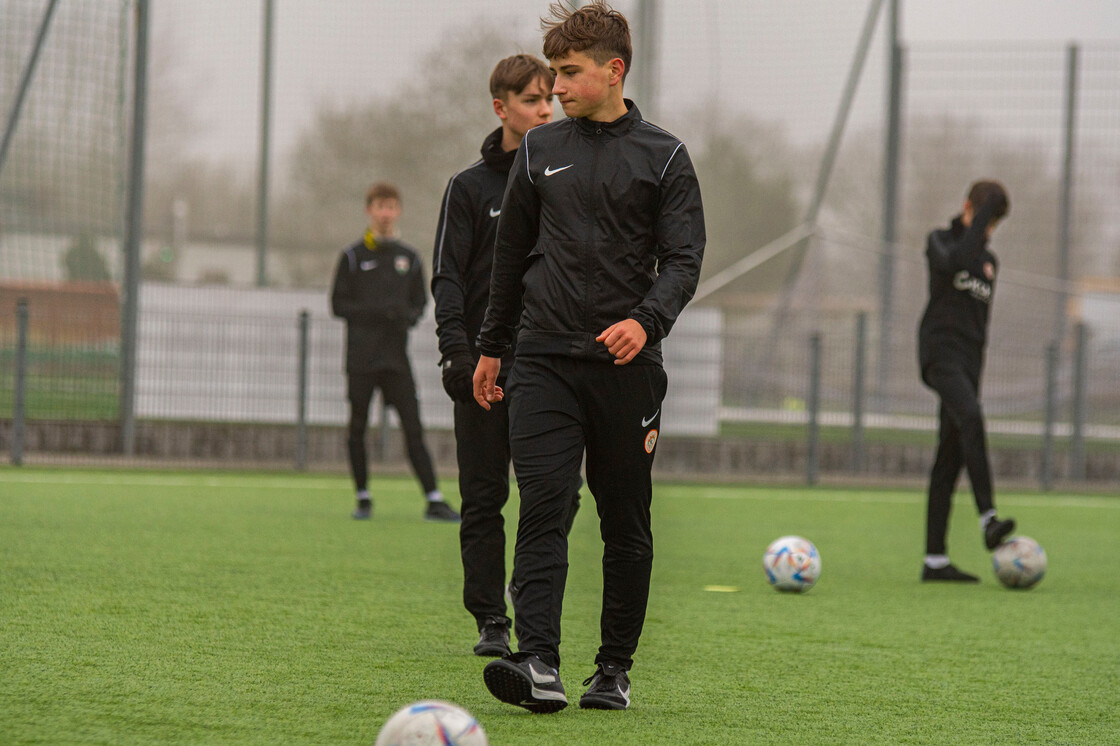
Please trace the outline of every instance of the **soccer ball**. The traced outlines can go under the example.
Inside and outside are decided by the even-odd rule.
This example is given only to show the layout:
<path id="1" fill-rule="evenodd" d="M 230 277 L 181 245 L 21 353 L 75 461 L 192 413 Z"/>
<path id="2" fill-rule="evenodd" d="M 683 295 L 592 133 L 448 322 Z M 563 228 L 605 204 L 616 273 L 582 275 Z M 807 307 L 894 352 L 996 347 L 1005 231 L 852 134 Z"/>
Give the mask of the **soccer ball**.
<path id="1" fill-rule="evenodd" d="M 779 591 L 804 592 L 812 588 L 820 577 L 821 561 L 817 548 L 812 542 L 802 537 L 792 535 L 778 538 L 767 547 L 763 560 L 764 570 L 769 583 Z"/>
<path id="2" fill-rule="evenodd" d="M 374 746 L 488 746 L 488 739 L 480 724 L 466 710 L 445 701 L 427 700 L 408 705 L 396 712 L 383 726 Z"/>
<path id="3" fill-rule="evenodd" d="M 1002 584 L 1010 588 L 1030 588 L 1039 582 L 1044 575 L 1047 567 L 1047 557 L 1045 551 L 1034 539 L 1024 536 L 1015 536 L 1008 539 L 996 548 L 992 555 L 993 568 L 997 577 Z"/>

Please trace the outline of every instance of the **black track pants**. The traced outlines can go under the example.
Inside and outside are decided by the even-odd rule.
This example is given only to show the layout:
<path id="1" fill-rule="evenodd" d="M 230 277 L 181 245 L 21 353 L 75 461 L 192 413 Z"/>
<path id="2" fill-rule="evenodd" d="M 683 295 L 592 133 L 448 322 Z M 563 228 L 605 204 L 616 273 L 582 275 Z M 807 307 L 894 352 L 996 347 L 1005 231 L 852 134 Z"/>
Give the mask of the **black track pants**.
<path id="1" fill-rule="evenodd" d="M 650 509 L 652 494 L 651 472 L 667 381 L 661 366 L 634 364 L 624 366 L 559 357 L 518 357 L 509 378 L 511 451 L 521 499 L 514 565 L 515 626 L 519 650 L 535 653 L 552 665 L 559 667 L 560 624 L 568 564 L 567 527 L 569 523 L 572 485 L 577 482 L 585 451 L 587 483 L 596 503 L 604 549 L 601 642 L 596 662 L 610 660 L 630 669 L 645 619 L 653 554 Z"/>
<path id="2" fill-rule="evenodd" d="M 494 403 L 488 412 L 472 401 L 468 403 L 456 402 L 454 406 L 454 418 L 461 503 L 460 547 L 464 573 L 463 602 L 480 627 L 487 617 L 507 615 L 504 591 L 506 581 L 504 520 L 502 510 L 509 497 L 509 475 L 510 457 L 508 431 L 508 408 L 505 402 Z"/>
<path id="3" fill-rule="evenodd" d="M 510 485 L 509 472 L 510 462 L 508 405 L 504 402 L 494 403 L 489 411 L 484 410 L 473 401 L 469 403 L 455 402 L 454 418 L 461 503 L 460 545 L 464 576 L 463 598 L 465 607 L 475 618 L 480 629 L 488 617 L 505 617 L 507 612 L 505 597 L 506 571 L 505 563 L 506 549 L 503 509 L 508 499 Z M 566 526 L 568 532 L 579 506 L 579 491 L 583 481 L 579 478 L 570 490 L 571 508 Z"/>
<path id="4" fill-rule="evenodd" d="M 348 396 L 351 408 L 348 430 L 348 446 L 350 465 L 356 489 L 363 490 L 367 488 L 368 478 L 368 459 L 365 441 L 370 405 L 375 389 L 380 389 L 386 403 L 397 411 L 404 434 L 408 458 L 425 494 L 438 489 L 432 461 L 424 441 L 415 384 L 410 369 L 400 371 L 384 371 L 348 375 Z"/>
<path id="5" fill-rule="evenodd" d="M 922 379 L 941 399 L 939 414 L 940 423 L 938 449 L 931 472 L 928 496 L 926 553 L 931 554 L 945 554 L 947 529 L 953 494 L 962 466 L 967 470 L 978 512 L 982 514 L 993 508 L 993 494 L 984 423 L 979 397 L 979 374 L 974 375 L 962 366 L 934 363 L 925 372 Z"/>

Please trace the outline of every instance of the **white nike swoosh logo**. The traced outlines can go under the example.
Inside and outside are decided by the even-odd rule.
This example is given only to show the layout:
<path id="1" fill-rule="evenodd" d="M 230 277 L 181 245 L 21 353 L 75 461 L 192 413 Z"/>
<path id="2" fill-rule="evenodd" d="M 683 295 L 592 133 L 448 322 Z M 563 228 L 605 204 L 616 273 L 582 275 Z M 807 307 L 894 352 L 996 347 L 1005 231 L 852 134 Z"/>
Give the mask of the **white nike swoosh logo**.
<path id="1" fill-rule="evenodd" d="M 544 174 L 546 177 L 565 170 L 575 165 L 570 163 L 569 165 L 562 167 L 554 169 L 549 166 L 544 170 Z"/>
<path id="2" fill-rule="evenodd" d="M 648 426 L 658 415 L 660 410 L 658 409 L 653 416 L 647 419 L 643 417 L 641 426 L 644 427 Z"/>
<path id="3" fill-rule="evenodd" d="M 489 213 L 490 217 L 496 217 L 500 215 L 501 211 L 500 209 L 496 210 L 494 208 L 490 208 Z"/>
<path id="4" fill-rule="evenodd" d="M 368 261 L 364 261 L 360 263 L 360 268 L 364 271 L 373 270 L 378 264 L 376 260 L 370 260 Z"/>
<path id="5" fill-rule="evenodd" d="M 528 665 L 532 678 L 535 683 L 541 684 L 548 683 L 552 683 L 556 681 L 556 676 L 549 674 L 541 674 L 530 664 Z"/>

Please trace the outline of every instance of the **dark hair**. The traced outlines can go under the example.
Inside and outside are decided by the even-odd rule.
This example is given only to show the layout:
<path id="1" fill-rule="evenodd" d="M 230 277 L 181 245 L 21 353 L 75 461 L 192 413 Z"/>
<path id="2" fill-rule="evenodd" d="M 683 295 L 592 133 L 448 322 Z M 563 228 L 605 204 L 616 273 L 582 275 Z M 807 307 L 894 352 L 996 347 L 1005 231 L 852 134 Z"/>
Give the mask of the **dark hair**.
<path id="1" fill-rule="evenodd" d="M 980 180 L 973 183 L 970 188 L 967 197 L 974 210 L 978 210 L 991 201 L 995 206 L 995 219 L 1002 219 L 1009 211 L 1009 199 L 1006 190 L 1002 184 L 993 180 Z"/>
<path id="2" fill-rule="evenodd" d="M 366 199 L 366 207 L 368 208 L 374 201 L 391 199 L 395 200 L 399 203 L 402 202 L 399 189 L 393 184 L 386 182 L 379 182 L 372 185 L 367 192 Z"/>
<path id="3" fill-rule="evenodd" d="M 535 80 L 540 79 L 544 81 L 547 89 L 551 89 L 553 81 L 553 75 L 545 63 L 537 57 L 527 54 L 518 54 L 503 59 L 495 66 L 489 81 L 489 87 L 492 98 L 501 98 L 507 93 L 518 94 Z"/>
<path id="4" fill-rule="evenodd" d="M 554 2 L 549 6 L 550 15 L 541 19 L 541 26 L 545 32 L 543 50 L 544 57 L 551 60 L 564 56 L 572 52 L 586 52 L 597 64 L 602 65 L 614 58 L 620 58 L 624 62 L 623 80 L 630 70 L 632 54 L 632 44 L 628 21 L 623 14 L 610 8 L 604 0 L 595 0 L 580 8 L 569 8 L 562 2 Z"/>

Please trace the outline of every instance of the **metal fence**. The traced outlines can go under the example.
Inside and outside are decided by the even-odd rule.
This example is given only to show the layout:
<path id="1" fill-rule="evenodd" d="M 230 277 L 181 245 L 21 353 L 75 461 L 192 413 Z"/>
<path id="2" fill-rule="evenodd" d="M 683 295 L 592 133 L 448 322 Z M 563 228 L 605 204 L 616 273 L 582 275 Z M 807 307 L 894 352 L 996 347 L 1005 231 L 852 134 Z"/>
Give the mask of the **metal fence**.
<path id="1" fill-rule="evenodd" d="M 339 468 L 345 463 L 344 426 L 346 416 L 342 323 L 326 314 L 323 293 L 214 289 L 205 293 L 173 286 L 144 287 L 138 350 L 136 463 L 191 463 L 298 468 Z M 889 353 L 909 363 L 897 369 L 890 392 L 876 392 L 872 375 L 878 350 L 867 311 L 855 305 L 845 308 L 794 308 L 777 330 L 772 313 L 695 307 L 685 311 L 665 346 L 670 388 L 663 418 L 664 444 L 689 440 L 711 449 L 732 441 L 783 443 L 801 452 L 794 469 L 813 481 L 820 474 L 868 474 L 867 448 L 896 441 L 926 450 L 936 426 L 934 397 L 918 381 L 914 338 Z M 1113 340 L 1120 339 L 1119 313 L 1093 325 L 1081 321 L 1060 367 L 1056 349 L 1048 355 L 1046 338 L 1008 318 L 994 326 L 982 396 L 996 446 L 1029 455 L 1030 476 L 1046 486 L 1055 478 L 1108 480 L 1120 455 L 1120 377 Z M 116 391 L 119 351 L 116 340 L 42 298 L 38 306 L 20 300 L 13 327 L 5 327 L 0 342 L 6 358 L 0 373 L 0 397 L 12 407 L 0 436 L 15 462 L 118 463 L 122 449 Z M 447 469 L 454 465 L 450 446 L 451 406 L 440 385 L 433 322 L 429 313 L 411 334 L 410 347 L 424 422 Z M 391 457 L 396 420 L 375 412 L 375 454 Z M 1005 283 L 1000 295 L 1036 291 Z M 1095 451 L 1104 458 L 1099 468 L 1085 455 Z M 916 316 L 897 321 L 916 330 Z M 834 455 L 823 457 L 822 441 Z M 704 470 L 721 468 L 709 459 Z"/>

